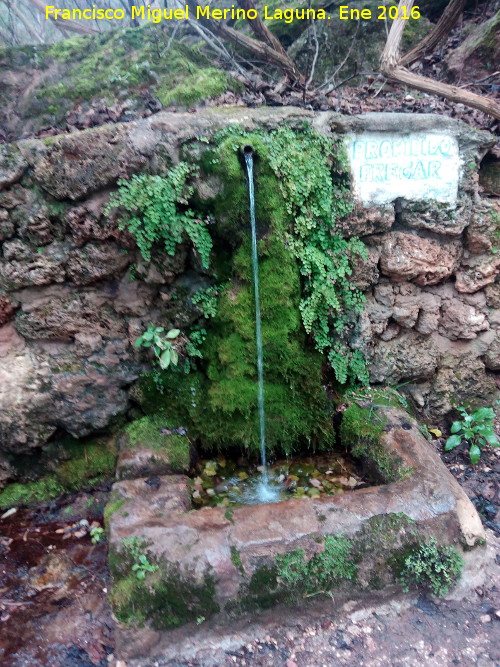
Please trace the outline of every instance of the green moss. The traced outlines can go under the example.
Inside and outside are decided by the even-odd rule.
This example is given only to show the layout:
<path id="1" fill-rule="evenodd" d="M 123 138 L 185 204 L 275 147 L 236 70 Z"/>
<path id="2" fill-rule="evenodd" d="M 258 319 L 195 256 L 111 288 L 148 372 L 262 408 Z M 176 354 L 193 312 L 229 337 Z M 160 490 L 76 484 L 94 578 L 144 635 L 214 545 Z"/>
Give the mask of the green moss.
<path id="1" fill-rule="evenodd" d="M 227 603 L 225 607 L 226 612 L 233 615 L 238 615 L 250 612 L 266 610 L 280 603 L 285 601 L 285 596 L 278 585 L 278 572 L 276 566 L 263 566 L 257 569 L 252 576 L 249 582 L 243 585 L 240 589 L 240 593 L 238 598 Z"/>
<path id="2" fill-rule="evenodd" d="M 338 585 L 344 580 L 355 581 L 357 576 L 357 564 L 352 555 L 353 541 L 341 535 L 329 535 L 324 538 L 324 549 L 315 555 L 307 562 L 304 551 L 299 549 L 275 558 L 278 574 L 278 580 L 291 597 L 301 593 L 311 595 L 329 591 Z"/>
<path id="3" fill-rule="evenodd" d="M 227 90 L 236 90 L 238 86 L 225 72 L 219 69 L 211 68 L 207 68 L 188 75 L 182 75 L 173 80 L 170 78 L 159 86 L 157 93 L 158 98 L 165 107 L 175 104 L 188 106 L 196 103 L 202 100 L 218 97 Z"/>
<path id="4" fill-rule="evenodd" d="M 357 557 L 354 551 L 354 542 L 342 535 L 331 535 L 317 541 L 323 544 L 323 549 L 308 560 L 304 551 L 300 549 L 276 556 L 272 565 L 265 565 L 256 570 L 249 582 L 242 587 L 239 599 L 226 607 L 226 611 L 234 613 L 242 613 L 267 609 L 279 603 L 296 603 L 302 598 L 328 592 L 346 581 L 354 582 L 357 578 Z"/>
<path id="5" fill-rule="evenodd" d="M 147 416 L 134 421 L 127 426 L 125 431 L 128 436 L 127 442 L 123 445 L 130 448 L 145 446 L 159 452 L 165 452 L 168 456 L 169 462 L 173 470 L 183 471 L 189 468 L 190 460 L 190 444 L 187 436 L 175 435 L 164 435 L 161 431 L 162 428 L 172 428 L 179 424 L 172 424 L 171 417 L 167 417 L 162 413 L 151 416 Z"/>
<path id="6" fill-rule="evenodd" d="M 334 437 L 324 391 L 321 384 L 322 360 L 320 354 L 306 348 L 306 338 L 301 324 L 299 307 L 300 293 L 300 279 L 297 265 L 279 240 L 268 237 L 259 243 L 262 326 L 264 361 L 266 424 L 266 440 L 268 449 L 289 453 L 300 448 L 325 448 L 333 445 Z M 251 254 L 249 240 L 233 256 L 233 281 L 219 297 L 218 311 L 202 349 L 208 382 L 200 379 L 201 395 L 196 397 L 196 406 L 189 405 L 190 421 L 196 425 L 197 433 L 205 447 L 223 448 L 227 443 L 243 446 L 257 453 L 260 446 L 257 407 L 257 386 L 253 288 L 251 280 Z"/>
<path id="7" fill-rule="evenodd" d="M 353 455 L 362 459 L 371 467 L 373 467 L 376 474 L 384 483 L 398 481 L 407 477 L 412 473 L 412 469 L 405 465 L 403 460 L 394 452 L 389 452 L 381 441 L 387 422 L 386 417 L 381 417 L 373 407 L 368 408 L 362 407 L 354 403 L 343 412 L 340 433 L 342 443 L 350 450 Z"/>
<path id="8" fill-rule="evenodd" d="M 46 66 L 59 62 L 57 83 L 43 82 L 33 89 L 28 111 L 33 114 L 42 113 L 59 121 L 75 102 L 89 101 L 97 97 L 104 98 L 110 103 L 119 98 L 137 99 L 138 103 L 144 90 L 153 90 L 164 104 L 193 104 L 205 98 L 219 95 L 227 89 L 237 90 L 241 85 L 224 72 L 213 68 L 209 59 L 201 53 L 199 46 L 190 47 L 177 40 L 169 45 L 168 57 L 162 55 L 169 41 L 168 33 L 150 24 L 141 27 L 108 31 L 99 35 L 76 37 L 58 42 L 40 50 L 39 59 Z"/>
<path id="9" fill-rule="evenodd" d="M 245 576 L 245 573 L 241 559 L 241 556 L 238 550 L 233 546 L 232 545 L 230 549 L 231 555 L 231 561 L 235 567 L 239 570 L 242 575 Z"/>
<path id="10" fill-rule="evenodd" d="M 7 485 L 0 494 L 0 509 L 2 509 L 24 505 L 28 505 L 45 502 L 48 502 L 63 493 L 64 489 L 58 481 L 55 476 L 47 476 L 35 481 L 24 484 L 20 483 L 15 483 Z"/>
<path id="11" fill-rule="evenodd" d="M 211 576 L 207 575 L 201 584 L 181 573 L 177 567 L 158 560 L 149 552 L 147 543 L 136 538 L 130 538 L 123 541 L 120 549 L 110 549 L 109 562 L 113 585 L 110 597 L 114 612 L 119 621 L 130 626 L 141 627 L 147 622 L 156 630 L 170 629 L 191 622 L 202 616 L 207 618 L 220 610 L 215 600 L 215 583 Z M 140 554 L 146 554 L 149 562 L 157 567 L 156 571 L 146 575 L 144 580 L 140 581 L 131 569 Z"/>
<path id="12" fill-rule="evenodd" d="M 109 528 L 111 516 L 120 510 L 127 502 L 127 500 L 123 498 L 112 498 L 106 505 L 104 509 L 103 518 L 105 527 Z"/>
<path id="13" fill-rule="evenodd" d="M 460 576 L 464 565 L 463 559 L 459 552 L 452 546 L 438 544 L 435 538 L 429 538 L 418 543 L 410 545 L 401 550 L 399 554 L 395 555 L 392 561 L 395 572 L 404 590 L 407 591 L 412 587 L 427 589 L 437 596 L 443 597 Z"/>
<path id="14" fill-rule="evenodd" d="M 85 441 L 81 442 L 71 438 L 66 439 L 52 443 L 47 447 L 44 456 L 49 459 L 63 461 L 52 467 L 53 471 L 32 482 L 9 484 L 0 494 L 0 508 L 9 507 L 16 505 L 27 505 L 43 502 L 47 502 L 62 494 L 85 488 L 91 488 L 114 476 L 116 457 L 116 451 L 113 445 L 106 442 L 92 441 Z"/>
<path id="15" fill-rule="evenodd" d="M 69 459 L 58 466 L 55 472 L 55 476 L 63 488 L 67 491 L 77 490 L 87 485 L 92 486 L 101 482 L 114 475 L 117 454 L 116 448 L 108 443 L 99 441 L 82 443 L 72 439 L 68 439 L 61 443 L 65 450 L 65 454 Z"/>

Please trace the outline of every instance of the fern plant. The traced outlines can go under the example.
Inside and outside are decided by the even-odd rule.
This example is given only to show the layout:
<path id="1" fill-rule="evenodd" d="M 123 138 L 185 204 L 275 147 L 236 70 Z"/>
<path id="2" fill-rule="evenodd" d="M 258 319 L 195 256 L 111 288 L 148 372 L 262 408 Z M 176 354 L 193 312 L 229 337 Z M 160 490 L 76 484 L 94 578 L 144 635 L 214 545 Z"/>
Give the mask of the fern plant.
<path id="1" fill-rule="evenodd" d="M 306 125 L 300 131 L 284 126 L 275 131 L 259 134 L 259 159 L 267 160 L 278 181 L 285 204 L 288 226 L 278 230 L 286 247 L 292 252 L 298 261 L 303 279 L 303 296 L 300 306 L 303 324 L 307 333 L 312 334 L 316 349 L 326 353 L 338 381 L 343 384 L 357 379 L 366 385 L 369 381 L 364 358 L 360 351 L 350 349 L 348 342 L 349 333 L 356 313 L 362 310 L 365 297 L 352 281 L 354 267 L 359 258 L 366 259 L 369 251 L 358 238 L 345 239 L 335 233 L 336 222 L 352 210 L 353 205 L 349 189 L 347 158 L 342 142 L 322 136 Z M 219 138 L 235 137 L 234 150 L 241 150 L 242 140 L 252 141 L 251 134 L 230 128 L 219 134 Z"/>
<path id="2" fill-rule="evenodd" d="M 117 193 L 113 194 L 105 210 L 107 216 L 116 206 L 123 210 L 119 222 L 119 228 L 130 232 L 135 239 L 143 258 L 147 261 L 151 261 L 151 251 L 154 244 L 161 241 L 168 255 L 174 255 L 178 245 L 188 236 L 200 256 L 204 267 L 208 269 L 212 242 L 207 226 L 207 221 L 201 220 L 191 209 L 187 208 L 187 202 L 193 191 L 192 187 L 186 183 L 192 172 L 192 167 L 185 163 L 180 163 L 169 171 L 166 177 L 146 174 L 135 175 L 129 180 L 118 180 L 119 189 Z"/>

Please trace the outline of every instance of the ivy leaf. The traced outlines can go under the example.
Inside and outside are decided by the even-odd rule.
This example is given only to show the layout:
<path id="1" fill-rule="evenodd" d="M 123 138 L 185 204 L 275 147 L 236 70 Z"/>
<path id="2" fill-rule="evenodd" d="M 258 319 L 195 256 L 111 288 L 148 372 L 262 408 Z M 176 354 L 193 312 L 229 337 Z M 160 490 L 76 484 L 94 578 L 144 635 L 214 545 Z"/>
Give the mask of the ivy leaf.
<path id="1" fill-rule="evenodd" d="M 480 459 L 481 451 L 479 447 L 475 444 L 472 444 L 469 451 L 470 460 L 473 465 L 477 464 Z"/>
<path id="2" fill-rule="evenodd" d="M 169 331 L 166 336 L 167 339 L 173 339 L 177 338 L 180 334 L 181 333 L 179 329 L 173 329 Z"/>
<path id="3" fill-rule="evenodd" d="M 446 442 L 445 447 L 445 451 L 449 451 L 458 446 L 461 444 L 462 440 L 461 436 L 457 435 L 451 435 Z"/>
<path id="4" fill-rule="evenodd" d="M 171 349 L 167 348 L 161 355 L 159 359 L 160 366 L 164 371 L 170 365 L 171 357 Z"/>

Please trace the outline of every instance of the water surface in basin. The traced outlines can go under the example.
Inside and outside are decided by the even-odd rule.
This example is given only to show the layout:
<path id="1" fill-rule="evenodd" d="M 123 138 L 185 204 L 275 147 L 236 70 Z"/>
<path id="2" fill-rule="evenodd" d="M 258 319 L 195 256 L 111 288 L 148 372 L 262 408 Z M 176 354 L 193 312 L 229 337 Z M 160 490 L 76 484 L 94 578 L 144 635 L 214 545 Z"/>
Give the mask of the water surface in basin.
<path id="1" fill-rule="evenodd" d="M 200 461 L 192 472 L 192 498 L 194 507 L 215 506 L 235 506 L 277 502 L 291 498 L 312 497 L 341 494 L 370 483 L 356 461 L 338 453 L 331 453 L 323 455 L 280 460 L 268 465 L 267 483 L 263 481 L 262 466 L 250 463 L 242 459 L 234 461 L 221 457 L 214 459 Z"/>

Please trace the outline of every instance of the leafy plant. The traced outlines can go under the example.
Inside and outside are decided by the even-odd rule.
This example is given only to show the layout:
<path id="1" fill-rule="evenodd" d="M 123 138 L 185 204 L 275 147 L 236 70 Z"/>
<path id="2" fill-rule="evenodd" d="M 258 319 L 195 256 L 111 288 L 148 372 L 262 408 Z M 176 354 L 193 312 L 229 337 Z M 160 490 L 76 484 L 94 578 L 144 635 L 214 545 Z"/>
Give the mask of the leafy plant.
<path id="1" fill-rule="evenodd" d="M 170 365 L 177 366 L 179 359 L 179 355 L 176 349 L 176 344 L 181 333 L 178 329 L 169 330 L 166 335 L 163 335 L 164 327 L 156 327 L 151 324 L 143 335 L 136 339 L 135 344 L 136 348 L 142 347 L 147 348 L 152 348 L 155 355 L 162 370 L 166 370 Z"/>
<path id="2" fill-rule="evenodd" d="M 454 547 L 447 545 L 438 545 L 435 538 L 430 538 L 427 542 L 415 547 L 403 559 L 399 574 L 399 578 L 403 588 L 407 592 L 411 585 L 422 586 L 429 589 L 436 596 L 444 596 L 460 575 L 464 564 L 463 559 L 459 553 Z"/>
<path id="3" fill-rule="evenodd" d="M 219 286 L 214 286 L 204 289 L 199 289 L 192 297 L 192 302 L 200 308 L 205 318 L 214 318 L 217 313 L 217 302 L 221 291 L 224 287 L 224 285 Z"/>
<path id="4" fill-rule="evenodd" d="M 297 130 L 284 126 L 276 130 L 258 135 L 258 155 L 260 160 L 266 160 L 277 178 L 285 206 L 284 219 L 278 231 L 286 247 L 298 261 L 303 279 L 303 297 L 300 304 L 302 320 L 307 333 L 312 335 L 316 349 L 326 353 L 337 379 L 341 384 L 358 379 L 365 385 L 369 382 L 363 353 L 348 346 L 349 333 L 354 324 L 355 314 L 363 309 L 364 296 L 351 279 L 357 261 L 367 258 L 367 247 L 357 238 L 345 239 L 335 232 L 336 225 L 353 207 L 350 191 L 349 172 L 345 150 L 341 140 L 323 137 L 307 126 Z M 216 139 L 234 138 L 233 148 L 236 152 L 241 150 L 242 141 L 253 142 L 256 136 L 230 128 L 219 133 Z"/>
<path id="5" fill-rule="evenodd" d="M 132 571 L 134 571 L 138 580 L 143 581 L 148 573 L 154 573 L 159 569 L 159 565 L 152 565 L 148 560 L 146 554 L 140 554 L 138 557 L 138 561 L 132 565 Z"/>
<path id="6" fill-rule="evenodd" d="M 100 526 L 95 526 L 91 528 L 90 532 L 91 540 L 92 544 L 97 544 L 101 542 L 104 538 L 104 529 Z"/>
<path id="7" fill-rule="evenodd" d="M 447 440 L 445 446 L 445 451 L 449 451 L 460 445 L 464 440 L 470 445 L 469 452 L 470 460 L 472 464 L 477 464 L 480 459 L 482 447 L 488 446 L 499 447 L 500 443 L 495 433 L 494 428 L 495 411 L 491 408 L 481 407 L 469 414 L 463 407 L 457 409 L 462 416 L 462 420 L 458 420 L 453 423 L 450 430 L 452 434 Z"/>
<path id="8" fill-rule="evenodd" d="M 162 240 L 166 251 L 169 255 L 174 255 L 178 244 L 183 242 L 185 235 L 189 237 L 200 256 L 204 267 L 208 269 L 212 242 L 207 227 L 207 221 L 199 219 L 194 212 L 186 206 L 193 191 L 192 186 L 187 185 L 187 180 L 192 172 L 192 167 L 185 163 L 180 163 L 169 171 L 166 177 L 145 174 L 132 176 L 130 180 L 118 180 L 119 189 L 111 198 L 105 210 L 107 216 L 115 206 L 124 210 L 119 223 L 119 228 L 128 230 L 134 237 L 144 259 L 150 261 L 153 244 Z"/>

